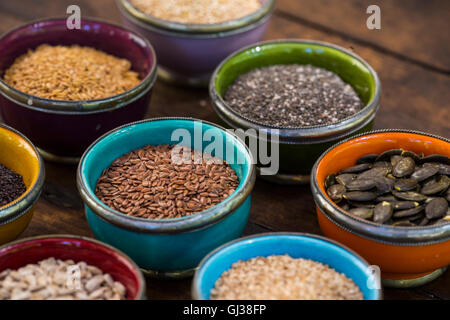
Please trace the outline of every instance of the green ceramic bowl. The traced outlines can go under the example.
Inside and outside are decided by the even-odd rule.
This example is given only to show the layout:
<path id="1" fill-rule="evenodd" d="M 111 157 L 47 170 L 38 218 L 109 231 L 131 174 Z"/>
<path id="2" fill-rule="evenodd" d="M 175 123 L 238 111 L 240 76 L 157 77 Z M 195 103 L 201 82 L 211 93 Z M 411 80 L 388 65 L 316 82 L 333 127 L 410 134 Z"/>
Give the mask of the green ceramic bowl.
<path id="1" fill-rule="evenodd" d="M 323 42 L 304 40 L 278 40 L 258 43 L 235 52 L 221 63 L 215 71 L 210 83 L 210 94 L 213 106 L 223 125 L 230 128 L 252 129 L 264 131 L 269 137 L 273 136 L 278 138 L 279 156 L 279 171 L 277 175 L 267 176 L 262 177 L 275 182 L 290 184 L 309 183 L 309 176 L 314 163 L 320 155 L 332 145 L 343 139 L 359 133 L 370 131 L 380 102 L 381 88 L 379 78 L 371 66 L 360 57 L 338 46 Z M 335 73 L 352 86 L 366 106 L 353 116 L 333 124 L 293 128 L 286 128 L 270 126 L 256 122 L 242 116 L 229 107 L 223 98 L 229 86 L 241 75 L 254 69 L 277 64 L 309 64 L 329 70 Z M 257 138 L 262 141 L 260 133 Z"/>

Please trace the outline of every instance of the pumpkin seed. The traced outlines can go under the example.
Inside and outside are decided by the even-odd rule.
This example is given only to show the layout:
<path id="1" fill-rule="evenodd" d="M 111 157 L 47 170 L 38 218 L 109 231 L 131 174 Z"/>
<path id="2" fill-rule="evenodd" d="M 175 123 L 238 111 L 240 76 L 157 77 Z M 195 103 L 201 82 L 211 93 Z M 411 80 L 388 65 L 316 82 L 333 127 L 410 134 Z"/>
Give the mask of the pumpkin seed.
<path id="1" fill-rule="evenodd" d="M 418 185 L 418 184 L 417 180 L 411 179 L 400 179 L 396 181 L 395 180 L 394 189 L 398 191 L 409 191 L 415 189 Z"/>
<path id="2" fill-rule="evenodd" d="M 393 202 L 393 206 L 395 210 L 400 210 L 411 209 L 419 206 L 419 203 L 414 201 L 395 201 L 397 202 Z"/>
<path id="3" fill-rule="evenodd" d="M 367 163 L 369 164 L 373 163 L 378 156 L 377 154 L 368 154 L 359 158 L 356 162 L 356 164 L 363 164 Z"/>
<path id="4" fill-rule="evenodd" d="M 363 191 L 352 191 L 344 193 L 343 197 L 348 200 L 359 201 L 367 201 L 374 200 L 377 196 L 377 194 L 373 192 Z"/>
<path id="5" fill-rule="evenodd" d="M 412 216 L 417 214 L 424 210 L 425 206 L 426 205 L 420 205 L 420 206 L 410 209 L 403 210 L 397 211 L 394 213 L 393 214 L 393 218 L 402 218 Z"/>
<path id="6" fill-rule="evenodd" d="M 350 182 L 346 185 L 346 187 L 348 190 L 357 191 L 362 191 L 369 190 L 373 188 L 377 185 L 376 181 L 373 179 L 357 179 Z"/>
<path id="7" fill-rule="evenodd" d="M 393 207 L 391 203 L 384 201 L 375 206 L 374 211 L 374 222 L 381 223 L 383 223 L 387 221 L 392 217 L 393 211 Z"/>
<path id="8" fill-rule="evenodd" d="M 446 191 L 450 185 L 450 178 L 444 175 L 440 175 L 437 180 L 431 182 L 423 186 L 421 190 L 421 193 L 425 195 L 429 195 L 436 194 L 443 191 Z"/>
<path id="9" fill-rule="evenodd" d="M 445 164 L 450 165 L 450 158 L 444 155 L 438 154 L 432 154 L 422 158 L 420 161 L 422 163 L 433 162 L 437 162 Z"/>
<path id="10" fill-rule="evenodd" d="M 368 208 L 354 208 L 347 211 L 351 214 L 364 219 L 370 219 L 372 218 L 374 213 L 374 209 Z"/>
<path id="11" fill-rule="evenodd" d="M 332 174 L 328 175 L 326 179 L 325 178 L 325 183 L 324 185 L 326 189 L 327 189 L 333 185 L 337 183 L 336 178 L 335 180 L 336 176 L 333 172 Z"/>
<path id="12" fill-rule="evenodd" d="M 418 181 L 419 182 L 423 181 L 431 177 L 437 173 L 438 173 L 439 169 L 437 166 L 433 165 L 425 165 L 415 170 L 411 175 L 411 179 L 414 179 Z"/>
<path id="13" fill-rule="evenodd" d="M 410 191 L 403 192 L 395 191 L 395 190 L 392 192 L 394 196 L 400 199 L 410 201 L 417 201 L 419 202 L 424 201 L 428 198 L 424 195 L 416 192 Z"/>
<path id="14" fill-rule="evenodd" d="M 385 168 L 381 167 L 376 167 L 368 170 L 359 174 L 357 178 L 360 179 L 364 179 L 378 177 L 386 176 L 389 172 L 389 170 Z"/>
<path id="15" fill-rule="evenodd" d="M 343 185 L 339 184 L 335 184 L 333 185 L 327 189 L 327 193 L 333 201 L 338 202 L 342 200 L 343 195 L 346 191 L 346 189 Z"/>
<path id="16" fill-rule="evenodd" d="M 444 217 L 447 213 L 448 208 L 449 208 L 447 200 L 443 198 L 436 198 L 431 201 L 426 205 L 425 209 L 426 217 L 429 219 L 434 219 Z"/>
<path id="17" fill-rule="evenodd" d="M 377 190 L 379 195 L 387 193 L 392 191 L 394 186 L 395 181 L 392 179 L 385 177 L 376 177 L 372 179 L 376 180 L 375 181 Z"/>
<path id="18" fill-rule="evenodd" d="M 372 165 L 367 163 L 362 163 L 364 164 L 360 164 L 347 168 L 344 169 L 340 171 L 339 170 L 339 174 L 350 173 L 359 173 L 369 169 L 373 166 Z"/>
<path id="19" fill-rule="evenodd" d="M 399 178 L 407 176 L 413 173 L 415 169 L 415 163 L 412 157 L 404 157 L 394 166 L 392 172 L 394 176 Z"/>
<path id="20" fill-rule="evenodd" d="M 357 175 L 355 174 L 339 174 L 341 175 L 337 175 L 335 178 L 338 183 L 345 186 L 349 183 L 357 178 Z"/>
<path id="21" fill-rule="evenodd" d="M 396 198 L 392 195 L 381 195 L 383 196 L 378 196 L 376 199 L 377 202 L 387 201 L 390 202 L 396 202 L 398 201 L 397 198 Z"/>
<path id="22" fill-rule="evenodd" d="M 377 157 L 375 161 L 383 161 L 391 159 L 392 156 L 400 156 L 404 150 L 400 149 L 390 149 L 392 150 L 388 150 L 382 153 Z"/>
<path id="23" fill-rule="evenodd" d="M 392 155 L 390 158 L 390 162 L 393 168 L 403 157 L 400 155 Z"/>

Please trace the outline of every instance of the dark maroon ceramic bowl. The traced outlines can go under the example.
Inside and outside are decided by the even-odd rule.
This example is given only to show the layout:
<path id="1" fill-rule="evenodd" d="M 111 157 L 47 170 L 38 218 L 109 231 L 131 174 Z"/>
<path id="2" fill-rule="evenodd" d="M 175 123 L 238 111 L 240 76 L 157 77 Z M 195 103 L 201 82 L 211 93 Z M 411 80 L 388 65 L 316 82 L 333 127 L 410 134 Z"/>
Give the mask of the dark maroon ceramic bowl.
<path id="1" fill-rule="evenodd" d="M 96 266 L 104 272 L 110 274 L 114 280 L 123 284 L 126 289 L 126 298 L 129 300 L 140 300 L 145 299 L 146 288 L 144 278 L 140 270 L 134 262 L 123 253 L 112 247 L 96 240 L 88 238 L 65 235 L 52 235 L 29 238 L 14 242 L 0 247 L 0 273 L 6 269 L 17 269 L 31 263 L 36 263 L 42 260 L 52 257 L 59 259 L 66 260 L 70 259 L 76 262 L 83 261 L 90 265 Z"/>
<path id="2" fill-rule="evenodd" d="M 195 86 L 207 86 L 211 75 L 219 63 L 233 52 L 241 48 L 262 40 L 268 25 L 274 5 L 274 0 L 261 0 L 262 5 L 260 9 L 248 16 L 238 19 L 216 24 L 189 24 L 177 23 L 159 19 L 144 13 L 133 6 L 129 0 L 116 0 L 125 25 L 145 36 L 154 45 L 158 58 L 159 65 L 158 70 L 160 77 L 168 81 Z"/>
<path id="3" fill-rule="evenodd" d="M 117 127 L 127 123 L 144 119 L 149 104 L 153 85 L 156 79 L 156 54 L 148 41 L 134 32 L 106 22 L 82 18 L 80 30 L 69 30 L 66 25 L 66 19 L 60 18 L 33 22 L 10 31 L 0 38 L 0 104 L 1 114 L 5 123 L 17 129 L 30 138 L 45 158 L 62 161 L 76 161 L 90 144 L 103 134 Z M 132 64 L 132 69 L 140 74 L 141 80 L 140 84 L 125 93 L 104 99 L 84 101 L 70 101 L 50 100 L 28 95 L 9 86 L 2 80 L 4 72 L 13 63 L 16 58 L 41 44 L 60 45 L 69 45 L 76 44 L 95 48 L 118 57 L 128 59 Z"/>

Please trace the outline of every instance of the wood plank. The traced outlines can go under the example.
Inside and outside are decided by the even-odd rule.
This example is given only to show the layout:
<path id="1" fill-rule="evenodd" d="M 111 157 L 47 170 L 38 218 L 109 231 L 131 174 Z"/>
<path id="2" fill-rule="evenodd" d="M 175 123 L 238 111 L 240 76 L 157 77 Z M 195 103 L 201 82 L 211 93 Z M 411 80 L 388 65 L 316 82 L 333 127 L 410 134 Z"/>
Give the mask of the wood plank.
<path id="1" fill-rule="evenodd" d="M 297 23 L 293 19 L 275 16 L 268 32 L 267 39 L 286 38 L 300 38 L 315 39 L 332 42 L 354 50 L 370 63 L 378 72 L 383 84 L 383 93 L 382 106 L 377 117 L 376 128 L 401 128 L 417 129 L 450 137 L 449 118 L 449 79 L 445 75 L 425 69 L 421 66 L 402 61 L 391 55 L 381 53 L 371 46 L 366 46 L 336 34 L 331 34 Z M 254 190 L 250 219 L 245 234 L 251 234 L 274 230 L 320 233 L 315 216 L 312 196 L 308 186 L 297 187 L 275 186 L 259 179 Z M 37 206 L 36 213 L 30 225 L 21 237 L 52 233 L 68 233 L 88 236 L 92 236 L 84 216 L 75 183 L 75 166 L 68 166 L 46 163 L 47 175 L 45 191 Z M 157 81 L 147 117 L 176 116 L 190 116 L 215 122 L 216 117 L 210 105 L 207 91 L 174 87 Z M 24 0 L 19 2 L 0 3 L 0 30 L 4 31 L 16 26 L 18 20 L 34 19 L 43 16 L 55 16 L 65 12 L 65 7 L 74 1 L 42 1 Z M 385 290 L 385 299 L 428 299 L 449 298 L 450 276 L 448 271 L 443 277 L 424 287 L 412 290 Z M 178 281 L 147 279 L 148 297 L 156 299 L 185 299 L 190 297 L 190 279 Z M 108 0 L 86 1 L 75 1 L 80 4 L 83 12 L 120 23 L 116 8 Z"/>
<path id="2" fill-rule="evenodd" d="M 448 16 L 450 9 L 450 1 L 444 0 L 430 0 L 426 1 L 418 0 L 375 1 L 371 0 L 348 0 L 344 1 L 326 0 L 277 0 L 277 8 L 279 12 L 292 17 L 298 17 L 301 23 L 308 26 L 313 26 L 331 34 L 340 34 L 345 37 L 355 39 L 358 43 L 367 44 L 373 47 L 423 66 L 431 67 L 446 73 L 450 74 L 450 48 L 448 40 L 448 33 L 450 29 L 450 20 Z M 366 12 L 367 6 L 377 4 L 381 10 L 381 30 L 369 30 L 366 26 L 366 21 L 369 16 Z"/>

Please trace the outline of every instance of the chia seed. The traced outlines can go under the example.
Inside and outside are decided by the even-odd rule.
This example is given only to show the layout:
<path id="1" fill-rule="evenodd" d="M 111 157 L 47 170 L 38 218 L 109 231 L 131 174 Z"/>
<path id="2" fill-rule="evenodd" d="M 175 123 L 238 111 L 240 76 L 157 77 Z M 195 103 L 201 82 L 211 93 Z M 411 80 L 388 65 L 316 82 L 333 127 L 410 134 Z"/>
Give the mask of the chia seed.
<path id="1" fill-rule="evenodd" d="M 1 164 L 0 165 L 0 207 L 5 205 L 17 199 L 26 191 L 26 187 L 23 181 L 22 176 L 13 171 Z"/>
<path id="2" fill-rule="evenodd" d="M 259 123 L 277 127 L 303 127 L 321 125 L 326 125 L 338 122 L 352 116 L 363 108 L 364 104 L 351 86 L 343 81 L 339 76 L 330 71 L 309 65 L 276 65 L 255 69 L 238 77 L 234 83 L 227 90 L 224 99 L 230 107 L 244 117 Z"/>

